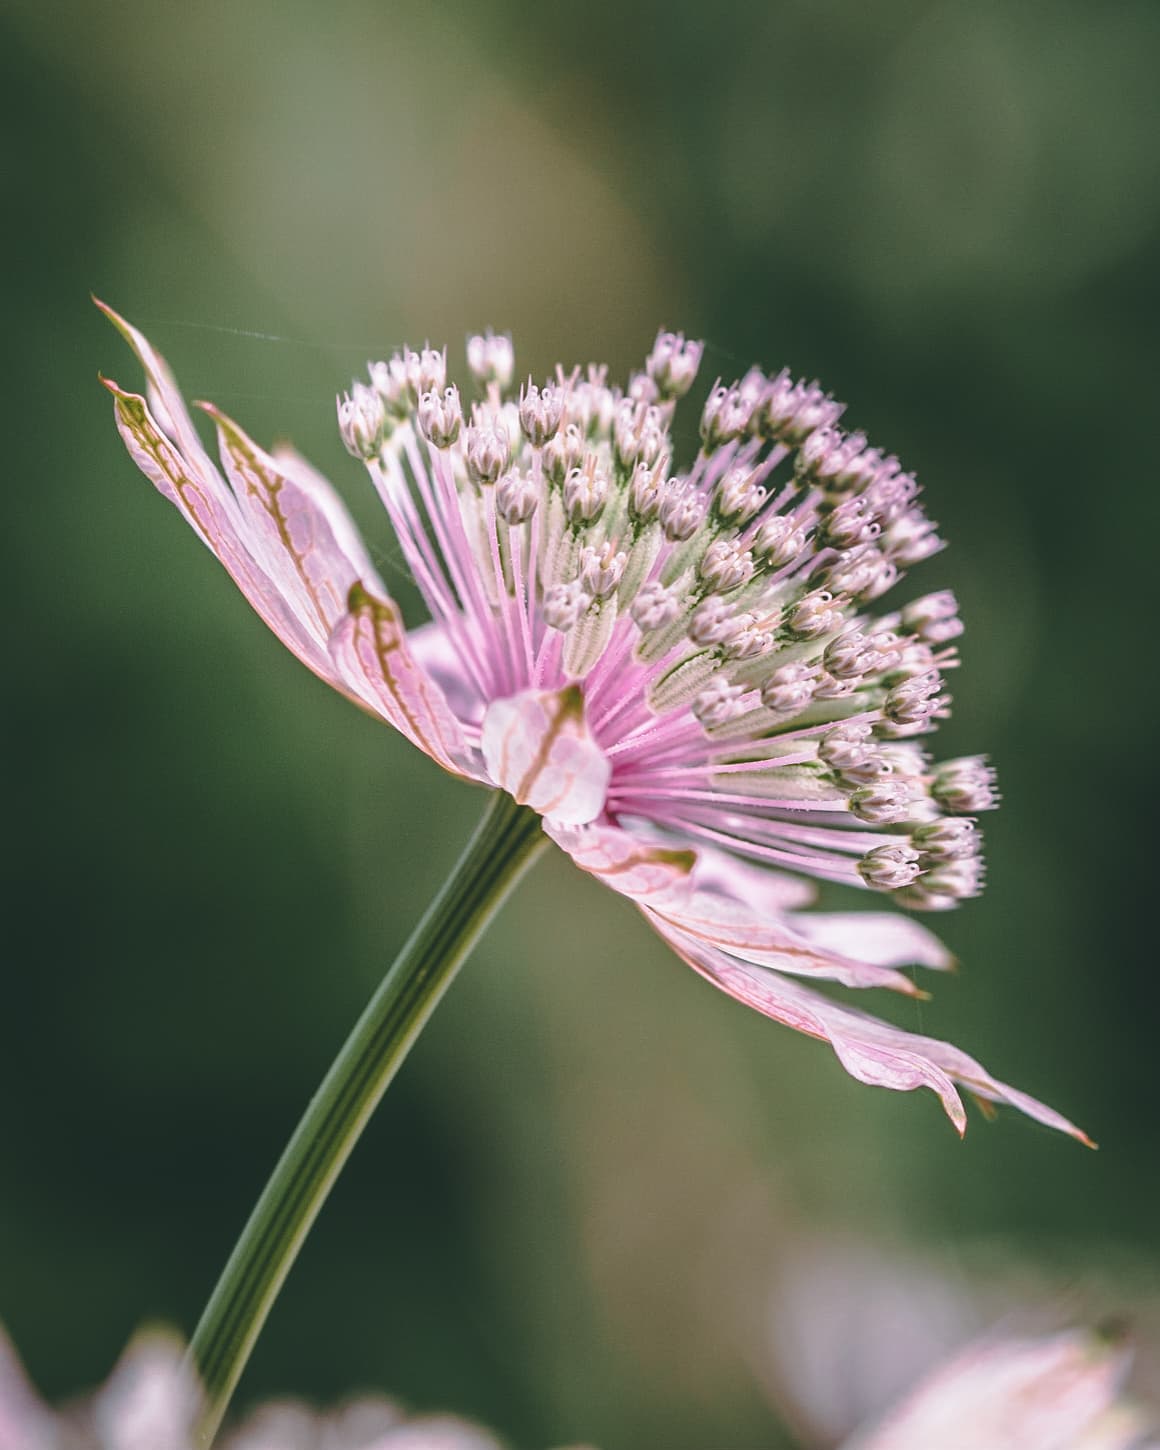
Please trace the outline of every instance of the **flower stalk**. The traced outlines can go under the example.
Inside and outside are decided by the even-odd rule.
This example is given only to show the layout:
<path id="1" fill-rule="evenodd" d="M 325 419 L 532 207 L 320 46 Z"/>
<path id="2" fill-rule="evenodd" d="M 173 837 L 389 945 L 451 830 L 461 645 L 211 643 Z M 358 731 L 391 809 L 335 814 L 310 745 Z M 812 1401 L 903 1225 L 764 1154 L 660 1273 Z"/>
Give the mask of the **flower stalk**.
<path id="1" fill-rule="evenodd" d="M 310 1228 L 381 1097 L 462 964 L 506 898 L 547 841 L 538 814 L 498 791 L 454 869 L 379 986 L 308 1106 L 255 1207 L 220 1278 L 191 1341 L 190 1355 L 205 1393 L 197 1440 L 200 1450 L 210 1446 L 264 1322 Z"/>

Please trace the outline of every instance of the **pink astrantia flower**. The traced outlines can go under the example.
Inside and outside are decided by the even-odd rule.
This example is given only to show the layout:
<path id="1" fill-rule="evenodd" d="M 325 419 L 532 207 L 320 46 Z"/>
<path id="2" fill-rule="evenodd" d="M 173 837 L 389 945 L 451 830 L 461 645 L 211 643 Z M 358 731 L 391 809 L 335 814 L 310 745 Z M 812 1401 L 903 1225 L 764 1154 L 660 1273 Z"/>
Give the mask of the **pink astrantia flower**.
<path id="1" fill-rule="evenodd" d="M 983 876 L 974 816 L 997 803 L 991 770 L 978 756 L 934 765 L 918 742 L 949 709 L 942 676 L 956 664 L 957 606 L 945 591 L 877 616 L 868 608 L 905 570 L 942 546 L 917 502 L 918 484 L 896 461 L 836 426 L 842 408 L 816 386 L 758 372 L 710 391 L 701 416 L 701 446 L 691 465 L 676 473 L 671 422 L 700 364 L 701 346 L 665 332 L 623 392 L 594 366 L 509 394 L 515 364 L 509 339 L 487 335 L 467 344 L 478 396 L 466 415 L 441 351 L 403 352 L 380 364 L 338 404 L 345 445 L 365 462 L 433 622 L 408 632 L 336 492 L 292 450 L 266 452 L 211 404 L 225 477 L 207 454 L 166 365 L 140 333 L 109 311 L 148 374 L 144 398 L 110 383 L 118 427 L 133 459 L 213 550 L 260 616 L 312 671 L 368 711 L 386 720 L 449 772 L 510 794 L 542 815 L 546 832 L 583 868 L 631 900 L 685 961 L 719 988 L 770 1017 L 829 1043 L 854 1078 L 895 1089 L 933 1088 L 960 1132 L 967 1122 L 957 1086 L 1082 1138 L 1061 1115 L 997 1080 L 956 1047 L 899 1030 L 816 991 L 818 981 L 917 993 L 903 966 L 948 967 L 951 958 L 929 930 L 896 913 L 808 913 L 811 877 L 885 892 L 903 907 L 939 911 L 977 893 Z"/>
<path id="2" fill-rule="evenodd" d="M 1123 1398 L 1121 1392 L 1131 1357 L 1125 1348 L 1089 1332 L 1077 1330 L 1035 1339 L 988 1337 L 978 1341 L 927 1379 L 874 1428 L 857 1433 L 842 1450 L 1023 1450 L 1157 1450 L 1158 1443 L 1149 1432 L 1157 1427 L 1153 1418 Z"/>

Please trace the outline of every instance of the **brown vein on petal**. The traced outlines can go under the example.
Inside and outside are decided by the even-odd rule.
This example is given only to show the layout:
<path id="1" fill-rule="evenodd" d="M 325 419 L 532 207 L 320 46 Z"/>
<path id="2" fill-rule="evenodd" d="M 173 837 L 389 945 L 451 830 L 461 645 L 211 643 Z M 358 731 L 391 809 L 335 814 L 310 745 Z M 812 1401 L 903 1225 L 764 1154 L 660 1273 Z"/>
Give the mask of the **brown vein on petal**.
<path id="1" fill-rule="evenodd" d="M 527 772 L 512 794 L 519 803 L 525 803 L 537 778 L 546 766 L 552 749 L 567 721 L 572 718 L 583 719 L 583 697 L 579 686 L 572 685 L 555 695 L 556 707 Z"/>
<path id="2" fill-rule="evenodd" d="M 284 481 L 281 476 L 266 469 L 252 449 L 252 442 L 236 423 L 210 403 L 198 405 L 212 417 L 219 426 L 223 444 L 228 449 L 249 494 L 256 499 L 274 523 L 283 547 L 292 560 L 323 629 L 329 629 L 329 622 L 318 592 L 305 567 L 306 555 L 295 548 L 290 535 L 288 520 L 280 502 Z"/>
<path id="3" fill-rule="evenodd" d="M 401 650 L 405 653 L 404 630 L 399 612 L 393 601 L 384 601 L 368 593 L 360 582 L 351 587 L 348 598 L 348 608 L 357 628 L 362 621 L 370 625 L 370 641 L 382 680 L 398 710 L 418 741 L 445 764 L 453 764 L 454 757 L 436 728 L 436 737 L 433 741 L 407 702 L 388 660 L 390 655 Z M 430 708 L 431 702 L 426 687 L 426 677 L 416 670 L 418 690 Z M 436 719 L 435 710 L 428 708 L 429 719 L 433 724 Z"/>

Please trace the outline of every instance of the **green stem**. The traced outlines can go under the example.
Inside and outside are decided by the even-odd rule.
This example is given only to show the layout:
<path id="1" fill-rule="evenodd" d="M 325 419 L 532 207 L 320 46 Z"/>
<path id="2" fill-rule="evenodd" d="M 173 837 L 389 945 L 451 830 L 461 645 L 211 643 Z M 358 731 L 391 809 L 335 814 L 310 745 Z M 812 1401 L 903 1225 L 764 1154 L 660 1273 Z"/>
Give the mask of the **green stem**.
<path id="1" fill-rule="evenodd" d="M 461 965 L 545 840 L 538 815 L 498 791 L 456 866 L 375 993 L 308 1106 L 253 1211 L 222 1274 L 191 1341 L 190 1355 L 204 1390 L 203 1412 L 198 1426 L 199 1446 L 209 1448 L 259 1333 L 306 1236 L 337 1177 L 381 1097 Z"/>

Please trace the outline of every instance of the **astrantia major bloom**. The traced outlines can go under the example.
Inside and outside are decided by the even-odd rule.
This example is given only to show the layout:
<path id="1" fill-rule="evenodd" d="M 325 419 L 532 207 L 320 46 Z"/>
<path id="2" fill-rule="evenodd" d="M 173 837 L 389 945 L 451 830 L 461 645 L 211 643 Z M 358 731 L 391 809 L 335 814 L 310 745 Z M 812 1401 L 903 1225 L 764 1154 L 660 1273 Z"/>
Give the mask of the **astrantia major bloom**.
<path id="1" fill-rule="evenodd" d="M 577 369 L 513 392 L 514 358 L 508 338 L 472 337 L 467 350 L 477 398 L 466 408 L 438 350 L 404 351 L 372 367 L 338 406 L 345 446 L 365 463 L 433 620 L 409 633 L 335 491 L 296 454 L 264 451 L 218 409 L 202 404 L 216 423 L 224 478 L 204 449 L 165 364 L 136 330 L 111 313 L 148 373 L 147 399 L 110 384 L 119 429 L 136 463 L 194 526 L 268 625 L 314 673 L 398 729 L 446 770 L 509 794 L 542 815 L 544 830 L 584 869 L 633 901 L 682 958 L 717 986 L 768 1016 L 830 1043 L 854 1078 L 897 1089 L 932 1088 L 961 1132 L 967 1119 L 955 1084 L 1082 1138 L 1059 1114 L 997 1080 L 957 1048 L 880 1022 L 815 990 L 816 981 L 916 992 L 901 966 L 947 967 L 949 956 L 930 932 L 902 914 L 809 912 L 812 877 L 885 892 L 904 908 L 939 911 L 977 893 L 983 876 L 974 816 L 997 803 L 992 773 L 981 757 L 933 764 L 920 742 L 950 707 L 944 684 L 961 627 L 953 597 L 942 591 L 883 614 L 875 605 L 906 569 L 942 548 L 910 472 L 837 423 L 843 408 L 817 386 L 757 371 L 708 392 L 695 458 L 679 460 L 672 440 L 675 409 L 697 375 L 702 346 L 665 332 L 624 390 L 609 385 L 604 368 Z"/>

